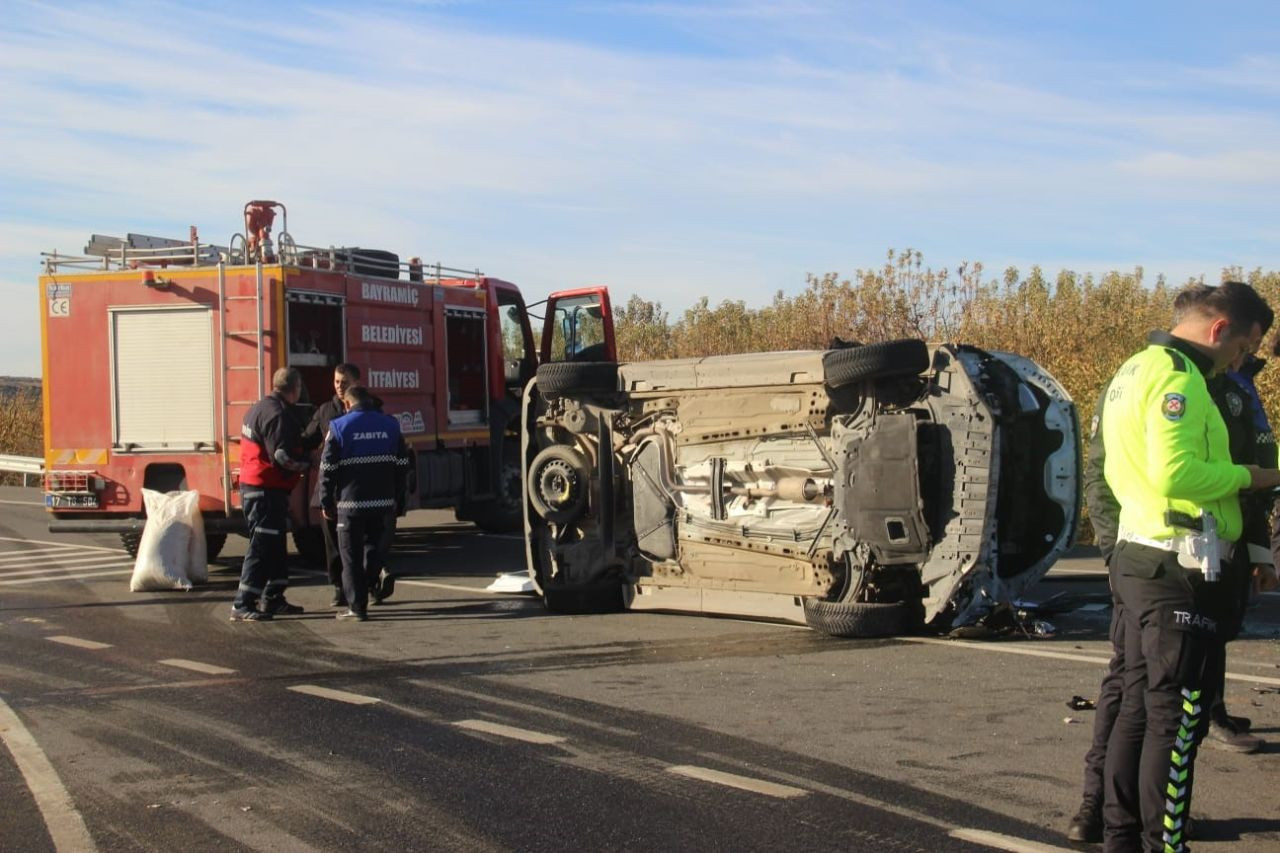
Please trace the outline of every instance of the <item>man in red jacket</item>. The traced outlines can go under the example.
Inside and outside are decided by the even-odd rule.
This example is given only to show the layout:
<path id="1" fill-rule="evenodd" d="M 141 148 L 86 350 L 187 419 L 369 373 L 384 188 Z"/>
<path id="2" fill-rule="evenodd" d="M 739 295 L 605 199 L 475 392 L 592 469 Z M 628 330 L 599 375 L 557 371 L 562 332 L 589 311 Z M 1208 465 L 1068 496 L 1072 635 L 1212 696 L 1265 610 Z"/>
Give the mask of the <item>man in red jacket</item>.
<path id="1" fill-rule="evenodd" d="M 299 614 L 304 608 L 286 601 L 284 596 L 288 583 L 286 561 L 289 494 L 309 464 L 302 443 L 300 427 L 289 408 L 299 400 L 302 388 L 300 373 L 294 368 L 280 368 L 273 376 L 273 391 L 250 409 L 242 424 L 240 490 L 249 538 L 240 581 L 231 616 L 231 621 L 267 621 L 277 614 Z"/>

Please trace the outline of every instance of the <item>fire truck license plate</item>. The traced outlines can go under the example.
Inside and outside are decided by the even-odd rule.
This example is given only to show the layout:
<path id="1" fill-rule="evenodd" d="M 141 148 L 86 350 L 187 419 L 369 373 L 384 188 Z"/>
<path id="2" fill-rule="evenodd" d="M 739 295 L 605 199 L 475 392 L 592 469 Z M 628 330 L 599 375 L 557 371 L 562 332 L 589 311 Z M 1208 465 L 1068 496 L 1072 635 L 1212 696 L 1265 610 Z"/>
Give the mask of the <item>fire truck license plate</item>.
<path id="1" fill-rule="evenodd" d="M 96 495 L 69 494 L 45 494 L 46 507 L 53 508 L 67 507 L 72 508 L 97 508 L 99 504 Z"/>

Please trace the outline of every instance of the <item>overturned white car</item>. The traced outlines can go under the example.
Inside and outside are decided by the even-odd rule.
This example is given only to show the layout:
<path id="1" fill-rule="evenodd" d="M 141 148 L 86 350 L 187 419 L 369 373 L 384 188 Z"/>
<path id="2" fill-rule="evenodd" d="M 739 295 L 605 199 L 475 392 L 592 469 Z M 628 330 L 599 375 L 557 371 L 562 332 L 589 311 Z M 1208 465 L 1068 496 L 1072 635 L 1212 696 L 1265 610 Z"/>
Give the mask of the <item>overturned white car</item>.
<path id="1" fill-rule="evenodd" d="M 542 365 L 525 398 L 524 457 L 528 570 L 552 610 L 651 609 L 747 616 L 805 623 L 820 631 L 839 636 L 875 636 L 972 623 L 1037 582 L 1072 541 L 1079 513 L 1079 436 L 1074 404 L 1056 380 L 1027 358 L 968 346 L 903 340 L 845 348 L 633 363 L 567 361 Z"/>

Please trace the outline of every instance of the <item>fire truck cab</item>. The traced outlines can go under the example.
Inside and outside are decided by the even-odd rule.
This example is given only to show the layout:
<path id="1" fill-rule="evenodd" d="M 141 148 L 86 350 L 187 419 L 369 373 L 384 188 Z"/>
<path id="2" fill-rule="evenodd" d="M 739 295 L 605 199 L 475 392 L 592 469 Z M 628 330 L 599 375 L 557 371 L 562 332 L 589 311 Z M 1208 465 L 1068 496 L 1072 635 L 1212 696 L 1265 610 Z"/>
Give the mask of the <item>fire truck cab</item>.
<path id="1" fill-rule="evenodd" d="M 141 490 L 198 490 L 212 555 L 230 533 L 244 529 L 238 493 L 240 428 L 245 412 L 269 390 L 273 371 L 288 365 L 301 371 L 305 391 L 295 413 L 304 427 L 315 405 L 331 397 L 334 366 L 348 361 L 361 367 L 364 383 L 398 419 L 415 457 L 408 507 L 445 507 L 491 531 L 521 529 L 520 396 L 540 361 L 527 307 L 517 285 L 479 272 L 426 263 L 382 250 L 298 245 L 288 232 L 285 205 L 255 200 L 244 208 L 245 231 L 221 246 L 199 242 L 195 227 L 186 241 L 131 234 L 123 238 L 93 236 L 82 255 L 46 253 L 40 287 L 46 480 L 45 498 L 51 532 L 113 531 L 134 551 L 145 521 Z M 543 358 L 616 358 L 608 292 L 598 286 L 552 295 L 540 347 Z M 319 471 L 312 470 L 292 495 L 291 523 L 297 548 L 309 557 L 320 554 L 319 511 L 309 506 Z"/>

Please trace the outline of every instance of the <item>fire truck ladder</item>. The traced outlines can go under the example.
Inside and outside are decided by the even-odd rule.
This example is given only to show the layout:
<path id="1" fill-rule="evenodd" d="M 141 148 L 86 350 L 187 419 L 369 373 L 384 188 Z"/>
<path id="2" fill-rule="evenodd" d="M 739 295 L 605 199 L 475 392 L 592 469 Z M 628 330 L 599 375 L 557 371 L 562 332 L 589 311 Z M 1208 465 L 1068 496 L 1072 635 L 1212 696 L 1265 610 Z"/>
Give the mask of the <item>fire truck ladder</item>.
<path id="1" fill-rule="evenodd" d="M 257 371 L 256 389 L 259 395 L 264 393 L 265 383 L 264 368 L 265 356 L 263 322 L 263 300 L 264 280 L 262 263 L 257 262 L 255 290 L 252 295 L 227 296 L 226 291 L 226 263 L 218 263 L 218 292 L 221 334 L 220 344 L 222 369 L 220 373 L 222 406 L 221 417 L 224 506 L 229 518 L 231 509 L 231 472 L 229 454 L 229 444 L 234 440 L 239 442 L 240 434 L 238 430 L 234 435 L 230 432 L 229 409 L 233 406 L 249 407 L 258 402 L 257 398 L 249 400 L 228 400 L 228 380 L 230 371 Z M 251 336 L 256 342 L 256 357 L 253 364 L 228 365 L 228 339 L 242 340 Z M 253 301 L 256 327 L 244 329 L 227 329 L 227 321 L 232 312 L 231 302 Z"/>

